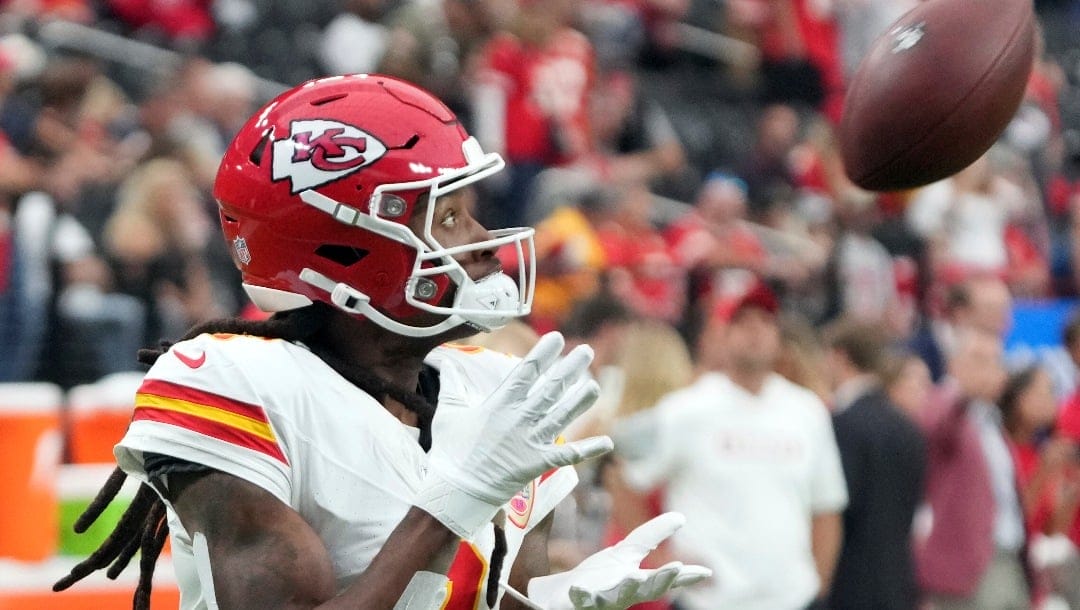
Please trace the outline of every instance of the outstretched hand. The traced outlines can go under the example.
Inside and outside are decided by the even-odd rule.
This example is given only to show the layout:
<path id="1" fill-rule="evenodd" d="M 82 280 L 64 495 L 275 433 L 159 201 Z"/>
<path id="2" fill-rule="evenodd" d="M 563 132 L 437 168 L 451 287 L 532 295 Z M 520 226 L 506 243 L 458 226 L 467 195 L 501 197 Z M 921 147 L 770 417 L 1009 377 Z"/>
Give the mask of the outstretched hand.
<path id="1" fill-rule="evenodd" d="M 683 525 L 686 519 L 681 513 L 669 512 L 654 518 L 633 530 L 624 540 L 589 557 L 576 567 L 566 572 L 532 579 L 527 589 L 530 603 L 544 610 L 622 610 L 634 604 L 657 599 L 673 588 L 692 585 L 712 575 L 711 569 L 697 565 L 686 565 L 676 561 L 655 569 L 644 569 L 640 567 L 641 560 Z"/>
<path id="2" fill-rule="evenodd" d="M 427 478 L 415 504 L 436 517 L 461 537 L 469 538 L 492 518 L 501 506 L 531 481 L 550 469 L 575 464 L 610 451 L 613 443 L 607 436 L 600 436 L 557 445 L 555 440 L 565 427 L 594 403 L 599 393 L 598 385 L 586 374 L 594 353 L 588 346 L 580 345 L 560 360 L 564 342 L 559 332 L 545 334 L 484 403 L 475 408 L 462 409 L 443 429 L 430 450 Z"/>

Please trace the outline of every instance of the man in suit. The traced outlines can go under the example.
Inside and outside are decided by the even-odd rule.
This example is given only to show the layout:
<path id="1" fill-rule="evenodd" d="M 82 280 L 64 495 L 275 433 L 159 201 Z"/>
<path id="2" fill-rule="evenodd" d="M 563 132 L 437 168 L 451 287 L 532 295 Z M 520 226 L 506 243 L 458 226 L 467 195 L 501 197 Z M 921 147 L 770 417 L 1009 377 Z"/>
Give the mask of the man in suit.
<path id="1" fill-rule="evenodd" d="M 1002 429 L 1000 411 L 996 404 L 1006 380 L 1001 339 L 995 334 L 971 326 L 956 333 L 947 368 L 948 373 L 934 401 L 924 410 L 921 425 L 927 437 L 929 461 L 926 496 L 931 528 L 916 544 L 917 575 L 933 610 L 1017 610 L 1030 608 L 1029 585 L 1023 559 L 1026 543 L 1023 514 L 1016 486 L 1015 465 Z"/>
<path id="2" fill-rule="evenodd" d="M 926 461 L 926 445 L 920 430 L 891 403 L 881 387 L 879 372 L 883 363 L 886 339 L 877 326 L 840 319 L 825 334 L 834 392 L 833 423 L 850 499 L 843 516 L 845 536 L 828 605 L 837 610 L 873 608 L 880 610 L 913 610 L 918 602 L 910 537 L 914 515 L 922 496 Z"/>

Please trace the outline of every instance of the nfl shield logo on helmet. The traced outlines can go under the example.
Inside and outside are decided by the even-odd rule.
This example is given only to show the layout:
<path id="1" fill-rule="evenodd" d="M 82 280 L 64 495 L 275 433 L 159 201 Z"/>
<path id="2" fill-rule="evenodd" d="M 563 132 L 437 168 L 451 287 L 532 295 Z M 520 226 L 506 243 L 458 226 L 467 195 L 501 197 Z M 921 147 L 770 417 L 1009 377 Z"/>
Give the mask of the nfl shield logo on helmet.
<path id="1" fill-rule="evenodd" d="M 354 126 L 338 121 L 322 119 L 292 121 L 288 138 L 276 140 L 273 144 L 272 175 L 274 181 L 289 179 L 293 194 L 335 181 L 355 172 L 381 158 L 387 151 L 386 145 L 369 133 Z"/>
<path id="2" fill-rule="evenodd" d="M 251 259 L 251 255 L 245 240 L 243 237 L 236 237 L 233 241 L 233 246 L 238 260 L 241 264 L 246 265 L 250 263 Z"/>

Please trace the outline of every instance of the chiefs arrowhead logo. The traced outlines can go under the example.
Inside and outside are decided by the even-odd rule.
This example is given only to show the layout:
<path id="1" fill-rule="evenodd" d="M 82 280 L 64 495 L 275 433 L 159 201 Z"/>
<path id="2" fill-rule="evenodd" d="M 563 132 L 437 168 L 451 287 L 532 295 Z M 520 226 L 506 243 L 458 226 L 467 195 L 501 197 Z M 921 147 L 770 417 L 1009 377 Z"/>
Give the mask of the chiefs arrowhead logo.
<path id="1" fill-rule="evenodd" d="M 381 158 L 387 151 L 386 145 L 370 134 L 354 126 L 337 121 L 321 119 L 295 121 L 291 123 L 289 137 L 273 141 L 272 177 L 274 181 L 289 179 L 293 194 L 329 183 L 351 174 Z"/>

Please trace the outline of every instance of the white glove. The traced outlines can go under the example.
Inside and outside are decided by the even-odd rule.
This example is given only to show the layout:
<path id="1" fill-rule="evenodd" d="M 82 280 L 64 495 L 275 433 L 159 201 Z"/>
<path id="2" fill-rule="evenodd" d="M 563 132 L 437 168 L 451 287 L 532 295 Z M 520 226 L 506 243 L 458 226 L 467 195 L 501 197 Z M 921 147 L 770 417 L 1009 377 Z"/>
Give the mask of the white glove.
<path id="1" fill-rule="evenodd" d="M 612 449 L 612 441 L 604 435 L 561 445 L 553 443 L 566 425 L 590 407 L 598 396 L 598 385 L 586 374 L 593 355 L 591 348 L 582 344 L 560 360 L 564 342 L 560 333 L 546 333 L 481 406 L 457 410 L 433 441 L 428 457 L 428 472 L 414 504 L 437 518 L 460 537 L 470 539 L 495 516 L 500 508 L 531 481 L 552 468 L 570 465 L 604 454 Z"/>
<path id="2" fill-rule="evenodd" d="M 634 604 L 657 599 L 673 588 L 691 585 L 711 576 L 712 571 L 706 567 L 672 562 L 657 569 L 641 569 L 640 564 L 644 557 L 685 523 L 685 517 L 679 512 L 669 512 L 652 519 L 632 531 L 624 540 L 589 557 L 573 569 L 562 573 L 531 579 L 528 585 L 528 600 L 544 610 L 622 610 Z"/>

